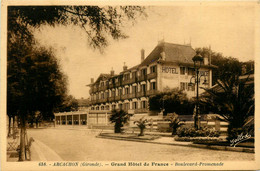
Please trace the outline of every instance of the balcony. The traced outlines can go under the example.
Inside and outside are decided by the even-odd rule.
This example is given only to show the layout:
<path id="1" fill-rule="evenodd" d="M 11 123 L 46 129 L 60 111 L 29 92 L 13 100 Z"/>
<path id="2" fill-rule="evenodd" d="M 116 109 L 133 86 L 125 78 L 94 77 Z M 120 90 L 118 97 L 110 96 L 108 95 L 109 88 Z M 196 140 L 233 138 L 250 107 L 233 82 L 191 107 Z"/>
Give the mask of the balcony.
<path id="1" fill-rule="evenodd" d="M 124 85 L 131 84 L 135 82 L 135 78 L 133 78 L 126 80 L 122 81 L 122 85 Z"/>
<path id="2" fill-rule="evenodd" d="M 153 79 L 157 77 L 157 73 L 155 72 L 153 73 L 151 73 L 147 75 L 147 79 L 150 79 L 148 80 Z"/>
<path id="3" fill-rule="evenodd" d="M 148 91 L 147 91 L 146 95 L 149 96 L 154 95 L 159 91 L 157 90 L 150 90 Z"/>
<path id="4" fill-rule="evenodd" d="M 141 91 L 143 92 L 138 92 L 136 93 L 136 97 L 142 97 L 146 96 L 146 92 L 145 92 Z"/>
<path id="5" fill-rule="evenodd" d="M 129 99 L 135 96 L 133 95 L 135 94 L 126 94 L 121 96 L 123 97 L 121 98 L 122 100 Z"/>
<path id="6" fill-rule="evenodd" d="M 143 109 L 136 109 L 135 108 L 134 113 L 148 113 L 149 110 L 145 108 Z"/>
<path id="7" fill-rule="evenodd" d="M 138 81 L 143 81 L 147 80 L 147 75 L 142 75 L 138 77 Z"/>
<path id="8" fill-rule="evenodd" d="M 108 98 L 109 102 L 111 102 L 115 101 L 115 97 L 110 97 Z"/>

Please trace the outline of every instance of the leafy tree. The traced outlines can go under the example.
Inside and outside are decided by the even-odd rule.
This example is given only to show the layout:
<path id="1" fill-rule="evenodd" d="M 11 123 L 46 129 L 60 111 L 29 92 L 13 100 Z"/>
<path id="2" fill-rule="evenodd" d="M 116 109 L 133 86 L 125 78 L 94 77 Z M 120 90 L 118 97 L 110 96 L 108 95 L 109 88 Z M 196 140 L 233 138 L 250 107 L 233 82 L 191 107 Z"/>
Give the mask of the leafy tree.
<path id="1" fill-rule="evenodd" d="M 227 79 L 231 73 L 235 75 L 241 75 L 241 68 L 242 64 L 238 59 L 231 57 L 226 57 L 224 56 L 220 53 L 215 52 L 210 49 L 206 47 L 202 47 L 204 48 L 196 48 L 195 50 L 200 53 L 203 57 L 208 56 L 208 58 L 211 54 L 211 64 L 212 64 L 218 67 L 217 69 L 213 69 L 212 78 L 212 84 L 214 85 L 216 84 L 218 79 L 223 80 Z"/>
<path id="2" fill-rule="evenodd" d="M 66 77 L 60 72 L 57 60 L 54 57 L 52 52 L 42 48 L 35 48 L 35 41 L 32 33 L 33 29 L 37 28 L 44 24 L 55 26 L 55 24 L 61 24 L 65 25 L 72 24 L 77 25 L 85 30 L 90 46 L 101 50 L 108 45 L 108 36 L 111 36 L 115 40 L 128 37 L 121 30 L 126 20 L 134 22 L 137 16 L 146 16 L 143 7 L 133 6 L 106 7 L 90 6 L 9 6 L 8 11 L 7 64 L 8 62 L 7 73 L 7 114 L 12 117 L 16 115 L 19 117 L 21 130 L 19 161 L 25 160 L 25 139 L 26 123 L 29 116 L 34 116 L 36 111 L 40 111 L 42 117 L 50 119 L 53 115 L 53 110 L 60 106 L 66 96 Z M 72 106 L 76 106 L 73 101 Z"/>
<path id="3" fill-rule="evenodd" d="M 249 117 L 254 116 L 255 107 L 254 82 L 249 83 L 249 77 L 244 80 L 239 79 L 239 76 L 230 75 L 230 78 L 220 81 L 219 79 L 217 82 L 217 86 L 212 89 L 206 89 L 206 94 L 201 98 L 201 103 L 210 107 L 210 110 L 218 114 L 223 117 L 223 119 L 229 123 L 228 130 L 229 138 L 231 139 L 235 137 L 243 131 L 243 129 L 247 122 Z M 233 134 L 235 130 L 236 134 Z"/>
<path id="4" fill-rule="evenodd" d="M 183 115 L 192 113 L 194 108 L 194 104 L 191 99 L 190 101 L 187 97 L 186 93 L 185 93 L 181 90 L 174 88 L 176 89 L 171 89 L 167 88 L 163 91 L 158 93 L 153 96 L 149 97 L 149 110 L 155 110 L 157 111 L 164 110 L 164 115 L 166 115 L 168 113 L 172 113 L 174 112 Z"/>
<path id="5" fill-rule="evenodd" d="M 127 123 L 130 118 L 130 114 L 129 114 L 123 110 L 112 110 L 112 113 L 110 117 L 110 121 L 113 123 L 115 123 L 114 128 L 114 132 L 117 133 L 121 133 L 121 129 L 123 126 L 123 124 Z"/>
<path id="6" fill-rule="evenodd" d="M 32 37 L 31 28 L 36 28 L 44 24 L 49 24 L 53 26 L 56 24 L 61 24 L 66 25 L 73 24 L 78 26 L 85 30 L 90 46 L 101 50 L 108 45 L 108 36 L 109 36 L 116 40 L 123 39 L 129 37 L 121 31 L 127 21 L 131 21 L 133 25 L 138 17 L 146 17 L 145 8 L 138 6 L 106 6 L 102 7 L 96 6 L 8 6 L 8 29 L 13 33 L 19 32 L 23 33 L 25 37 Z"/>
<path id="7" fill-rule="evenodd" d="M 141 117 L 138 121 L 134 121 L 134 124 L 136 124 L 140 130 L 140 132 L 138 136 L 144 136 L 144 131 L 147 125 L 150 125 L 149 121 L 146 119 L 145 120 L 143 116 L 142 119 Z"/>
<path id="8" fill-rule="evenodd" d="M 77 111 L 78 109 L 78 101 L 71 95 L 69 95 L 65 97 L 63 103 L 60 105 L 62 106 L 60 106 L 55 109 L 55 112 L 62 112 Z"/>
<path id="9" fill-rule="evenodd" d="M 21 131 L 20 136 L 20 149 L 19 160 L 21 161 L 25 160 L 25 138 L 26 124 L 29 118 L 33 118 L 37 110 L 45 116 L 53 114 L 53 110 L 63 101 L 64 95 L 66 91 L 66 81 L 63 74 L 60 71 L 57 59 L 54 56 L 52 51 L 37 47 L 29 46 L 24 46 L 25 47 L 20 46 L 13 46 L 17 48 L 17 53 L 10 53 L 13 51 L 9 51 L 8 59 L 7 82 L 7 112 L 17 114 L 19 118 Z M 14 44 L 22 41 L 16 39 Z M 26 43 L 22 42 L 26 45 Z"/>

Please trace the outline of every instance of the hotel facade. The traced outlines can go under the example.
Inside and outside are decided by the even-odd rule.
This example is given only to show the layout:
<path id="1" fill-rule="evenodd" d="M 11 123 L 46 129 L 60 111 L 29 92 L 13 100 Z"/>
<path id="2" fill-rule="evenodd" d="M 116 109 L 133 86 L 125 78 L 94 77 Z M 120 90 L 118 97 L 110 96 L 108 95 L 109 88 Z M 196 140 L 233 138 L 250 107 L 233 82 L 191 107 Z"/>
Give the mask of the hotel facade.
<path id="1" fill-rule="evenodd" d="M 113 70 L 108 74 L 101 73 L 95 82 L 91 77 L 91 82 L 88 86 L 90 87 L 90 110 L 103 111 L 101 110 L 107 111 L 115 109 L 122 109 L 134 114 L 148 113 L 148 102 L 149 98 L 158 92 L 163 91 L 166 87 L 171 88 L 178 88 L 186 92 L 189 98 L 195 97 L 196 93 L 195 83 L 191 86 L 189 85 L 190 81 L 194 83 L 194 63 L 192 59 L 196 54 L 195 50 L 189 45 L 181 45 L 163 42 L 160 42 L 146 58 L 145 55 L 145 51 L 141 49 L 141 62 L 140 64 L 128 69 L 126 65 L 123 66 L 123 71 L 116 75 Z M 200 69 L 200 74 L 201 80 L 198 87 L 210 88 L 212 85 L 212 70 L 214 67 L 210 62 L 210 55 L 203 57 L 203 63 Z M 203 89 L 199 89 L 199 93 L 203 93 Z"/>

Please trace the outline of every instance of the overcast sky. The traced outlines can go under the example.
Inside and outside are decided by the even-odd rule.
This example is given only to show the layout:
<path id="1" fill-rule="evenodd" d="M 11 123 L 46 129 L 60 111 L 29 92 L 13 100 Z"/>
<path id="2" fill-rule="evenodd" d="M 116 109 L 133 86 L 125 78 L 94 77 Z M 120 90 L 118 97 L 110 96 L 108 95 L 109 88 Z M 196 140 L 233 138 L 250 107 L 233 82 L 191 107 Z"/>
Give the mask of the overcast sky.
<path id="1" fill-rule="evenodd" d="M 122 67 L 125 61 L 128 68 L 140 63 L 140 50 L 144 47 L 146 56 L 150 53 L 157 44 L 159 40 L 163 38 L 166 42 L 182 44 L 191 42 L 192 48 L 201 47 L 205 47 L 211 45 L 212 51 L 220 52 L 227 56 L 231 56 L 237 58 L 241 61 L 254 60 L 254 37 L 255 12 L 253 6 L 190 6 L 158 7 L 148 7 L 148 18 L 138 20 L 138 23 L 131 27 L 123 28 L 130 38 L 118 41 L 110 41 L 110 45 L 105 50 L 104 54 L 89 48 L 84 30 L 82 30 L 78 27 L 74 26 L 55 26 L 57 27 L 42 26 L 35 34 L 36 38 L 42 45 L 51 46 L 56 50 L 56 55 L 60 60 L 63 70 L 69 79 L 69 89 L 70 93 L 77 98 L 85 97 L 89 97 L 89 88 L 85 85 L 89 84 L 92 77 L 96 80 L 100 73 L 109 73 L 112 67 L 116 73 L 122 72 Z"/>

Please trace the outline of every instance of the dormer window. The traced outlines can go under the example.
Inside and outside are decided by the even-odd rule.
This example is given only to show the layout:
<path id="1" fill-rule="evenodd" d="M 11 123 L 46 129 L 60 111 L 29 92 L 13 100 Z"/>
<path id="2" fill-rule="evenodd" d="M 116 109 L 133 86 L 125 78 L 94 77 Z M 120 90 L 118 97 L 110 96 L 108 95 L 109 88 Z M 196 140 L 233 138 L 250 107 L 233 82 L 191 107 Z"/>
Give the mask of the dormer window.
<path id="1" fill-rule="evenodd" d="M 157 69 L 156 64 L 155 66 L 151 66 L 150 69 L 150 73 L 155 73 L 156 71 L 156 67 Z"/>

